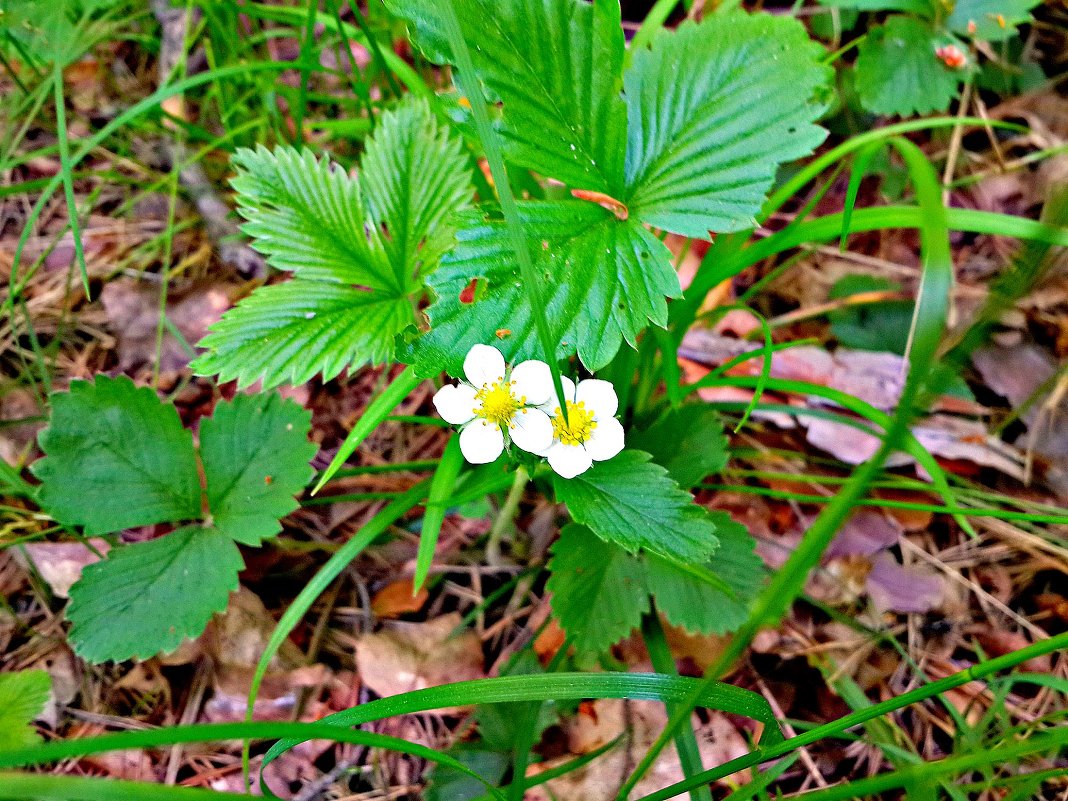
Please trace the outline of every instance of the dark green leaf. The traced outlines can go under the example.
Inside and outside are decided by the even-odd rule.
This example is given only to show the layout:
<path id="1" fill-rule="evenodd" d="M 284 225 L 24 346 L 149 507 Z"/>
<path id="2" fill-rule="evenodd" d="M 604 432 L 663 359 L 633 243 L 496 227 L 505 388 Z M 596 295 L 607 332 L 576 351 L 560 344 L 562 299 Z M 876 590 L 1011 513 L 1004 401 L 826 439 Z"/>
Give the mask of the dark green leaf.
<path id="1" fill-rule="evenodd" d="M 199 518 L 201 513 L 201 493 L 192 438 L 182 425 L 174 406 L 162 404 L 150 388 L 136 388 L 131 379 L 97 376 L 94 382 L 74 381 L 69 392 L 53 394 L 51 423 L 39 438 L 45 457 L 33 464 L 33 472 L 42 482 L 40 501 L 49 514 L 64 524 L 84 526 L 90 536 L 161 522 L 173 522 Z"/>
<path id="2" fill-rule="evenodd" d="M 308 440 L 311 418 L 310 413 L 291 401 L 282 399 L 276 392 L 253 395 L 238 395 L 231 401 L 217 404 L 213 416 L 203 421 L 200 428 L 200 449 L 206 481 L 209 510 L 216 527 L 242 544 L 255 546 L 280 531 L 279 519 L 299 506 L 293 496 L 303 489 L 313 475 L 309 462 L 316 452 L 316 446 Z"/>
<path id="3" fill-rule="evenodd" d="M 667 409 L 649 428 L 629 432 L 629 445 L 633 448 L 649 452 L 655 462 L 666 468 L 673 479 L 683 488 L 692 488 L 708 475 L 719 472 L 727 463 L 727 441 L 719 414 L 707 405 L 699 403 L 690 403 L 675 409 Z"/>
<path id="4" fill-rule="evenodd" d="M 678 559 L 703 562 L 717 547 L 715 527 L 701 508 L 695 505 L 691 495 L 678 487 L 664 468 L 651 462 L 649 453 L 626 449 L 609 461 L 595 463 L 590 470 L 573 479 L 553 478 L 557 497 L 566 504 L 573 519 L 587 526 L 602 539 L 617 544 L 632 554 L 642 548 Z"/>
<path id="5" fill-rule="evenodd" d="M 944 111 L 958 92 L 958 86 L 965 76 L 965 71 L 948 68 L 936 55 L 936 49 L 952 41 L 921 20 L 905 16 L 891 16 L 883 26 L 873 26 L 859 46 L 856 64 L 856 87 L 862 103 L 866 109 L 879 114 L 896 114 L 904 116 Z"/>
<path id="6" fill-rule="evenodd" d="M 223 317 L 198 345 L 209 350 L 191 365 L 200 375 L 218 375 L 220 381 L 237 380 L 240 389 L 262 380 L 265 389 L 284 384 L 300 385 L 320 373 L 324 381 L 334 378 L 345 369 L 384 362 L 393 356 L 395 336 L 415 321 L 414 308 L 409 298 L 327 282 L 296 279 L 285 283 L 259 288 Z"/>
<path id="7" fill-rule="evenodd" d="M 828 314 L 832 332 L 841 344 L 850 348 L 904 354 L 913 312 L 913 303 L 909 301 L 895 300 L 877 303 L 843 307 Z M 847 275 L 835 283 L 829 294 L 830 299 L 844 298 L 860 293 L 880 291 L 899 291 L 901 286 L 887 279 L 864 275 Z"/>
<path id="8" fill-rule="evenodd" d="M 70 637 L 76 652 L 85 659 L 96 662 L 148 657 L 161 652 L 172 652 L 185 638 L 199 635 L 213 614 L 225 608 L 229 593 L 238 587 L 238 571 L 244 566 L 238 549 L 228 535 L 213 527 L 187 526 L 159 538 L 113 549 L 105 560 L 87 566 L 78 582 L 71 589 L 71 601 L 66 615 L 71 622 Z"/>
<path id="9" fill-rule="evenodd" d="M 585 526 L 572 524 L 563 528 L 559 538 L 552 548 L 547 588 L 552 594 L 553 612 L 577 648 L 586 652 L 602 652 L 640 626 L 642 616 L 650 609 L 642 561 L 619 547 L 596 536 Z"/>
<path id="10" fill-rule="evenodd" d="M 42 713 L 48 701 L 51 689 L 51 678 L 45 670 L 27 670 L 27 671 L 0 673 L 0 750 L 9 750 L 29 747 L 39 742 L 40 738 L 32 727 L 33 720 Z"/>
<path id="11" fill-rule="evenodd" d="M 684 565 L 651 553 L 645 556 L 648 586 L 656 600 L 657 609 L 673 624 L 693 632 L 708 633 L 723 633 L 735 629 L 746 619 L 751 602 L 761 588 L 766 572 L 763 562 L 754 550 L 754 541 L 744 527 L 734 521 L 725 512 L 713 511 L 708 513 L 713 521 L 720 546 L 706 565 Z"/>
<path id="12" fill-rule="evenodd" d="M 700 24 L 685 22 L 676 31 L 660 30 L 649 49 L 637 51 L 625 79 L 629 124 L 626 169 L 629 211 L 648 224 L 688 236 L 705 238 L 709 231 L 732 231 L 750 228 L 781 163 L 809 154 L 827 134 L 813 123 L 822 110 L 811 97 L 830 77 L 830 69 L 820 63 L 823 48 L 810 40 L 803 26 L 793 19 L 762 14 L 711 14 Z"/>
<path id="13" fill-rule="evenodd" d="M 588 369 L 597 370 L 611 360 L 623 340 L 632 343 L 649 322 L 662 326 L 668 317 L 665 296 L 675 297 L 681 291 L 666 248 L 644 226 L 632 220 L 622 221 L 596 204 L 578 201 L 562 201 L 550 203 L 522 203 L 518 206 L 529 237 L 536 270 L 544 276 L 543 297 L 553 339 L 561 343 L 557 355 L 561 358 L 576 352 Z M 531 311 L 503 223 L 473 212 L 465 215 L 457 246 L 428 281 L 437 298 L 428 311 L 432 329 L 416 346 L 417 370 L 424 376 L 445 370 L 458 376 L 465 354 L 474 343 L 493 342 L 511 360 L 542 358 Z M 473 278 L 486 284 L 473 303 L 462 302 L 460 295 Z M 504 329 L 508 332 L 498 341 L 494 332 Z"/>

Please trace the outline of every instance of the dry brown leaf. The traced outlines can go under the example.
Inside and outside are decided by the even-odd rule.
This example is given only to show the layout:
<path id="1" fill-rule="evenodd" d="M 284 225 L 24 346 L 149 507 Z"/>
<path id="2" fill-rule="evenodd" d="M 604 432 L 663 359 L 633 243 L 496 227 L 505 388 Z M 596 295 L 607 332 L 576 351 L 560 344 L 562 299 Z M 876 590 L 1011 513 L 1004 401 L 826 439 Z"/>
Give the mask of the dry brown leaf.
<path id="1" fill-rule="evenodd" d="M 528 792 L 525 801 L 612 801 L 628 773 L 649 748 L 666 724 L 667 716 L 662 704 L 650 701 L 625 701 L 617 699 L 599 699 L 582 705 L 578 714 L 565 724 L 570 751 L 576 755 L 588 753 L 624 734 L 623 743 L 582 768 Z M 706 724 L 694 720 L 700 755 L 705 766 L 721 764 L 750 751 L 746 740 L 728 717 L 712 711 Z M 644 795 L 683 779 L 684 775 L 675 748 L 666 749 L 655 764 L 636 786 L 635 795 Z M 744 771 L 724 779 L 723 783 L 748 780 L 749 772 Z M 685 799 L 687 793 L 674 798 Z"/>
<path id="2" fill-rule="evenodd" d="M 26 543 L 23 547 L 31 565 L 49 586 L 55 596 L 68 599 L 71 586 L 80 578 L 84 567 L 98 561 L 100 557 L 95 554 L 84 544 L 77 542 L 52 543 L 48 542 Z M 103 539 L 94 538 L 88 541 L 102 554 L 106 555 L 111 546 Z M 16 549 L 15 556 L 20 562 L 24 561 L 20 551 Z"/>
<path id="3" fill-rule="evenodd" d="M 480 638 L 469 630 L 450 636 L 461 621 L 459 613 L 450 613 L 425 623 L 393 623 L 379 632 L 362 636 L 356 644 L 356 659 L 359 675 L 364 684 L 380 696 L 388 696 L 448 683 L 484 677 L 483 656 Z"/>
<path id="4" fill-rule="evenodd" d="M 402 615 L 419 611 L 430 597 L 425 585 L 417 593 L 413 593 L 413 583 L 410 577 L 397 580 L 388 584 L 376 593 L 372 599 L 372 611 L 380 619 L 395 619 Z"/>

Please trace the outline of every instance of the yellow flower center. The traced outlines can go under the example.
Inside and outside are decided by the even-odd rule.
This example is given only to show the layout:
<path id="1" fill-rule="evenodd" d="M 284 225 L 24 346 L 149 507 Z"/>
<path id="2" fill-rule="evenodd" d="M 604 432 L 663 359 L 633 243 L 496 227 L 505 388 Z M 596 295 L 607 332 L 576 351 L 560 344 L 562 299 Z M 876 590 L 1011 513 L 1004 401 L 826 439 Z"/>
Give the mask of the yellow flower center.
<path id="1" fill-rule="evenodd" d="M 492 384 L 484 384 L 481 389 L 476 392 L 476 399 L 482 404 L 474 410 L 475 415 L 502 428 L 508 428 L 515 413 L 525 404 L 525 398 L 516 398 L 512 391 L 513 382 L 500 381 Z"/>
<path id="2" fill-rule="evenodd" d="M 556 408 L 552 421 L 554 437 L 564 444 L 569 445 L 580 445 L 588 441 L 597 425 L 594 419 L 594 412 L 585 408 L 584 402 L 575 403 L 567 401 L 568 422 L 565 422 L 560 407 Z"/>

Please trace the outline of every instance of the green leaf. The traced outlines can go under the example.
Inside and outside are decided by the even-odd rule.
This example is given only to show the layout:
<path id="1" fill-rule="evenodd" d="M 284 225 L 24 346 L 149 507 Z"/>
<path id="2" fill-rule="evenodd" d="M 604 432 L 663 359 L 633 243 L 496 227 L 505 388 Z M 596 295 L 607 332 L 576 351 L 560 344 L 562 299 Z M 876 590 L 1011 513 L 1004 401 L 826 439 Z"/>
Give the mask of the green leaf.
<path id="1" fill-rule="evenodd" d="M 435 268 L 443 254 L 453 245 L 455 233 L 453 218 L 457 211 L 469 205 L 473 192 L 467 157 L 458 138 L 450 135 L 448 128 L 438 122 L 425 101 L 408 98 L 381 116 L 361 160 L 359 177 L 370 225 L 385 232 L 381 244 L 401 286 L 410 286 L 419 275 Z"/>
<path id="2" fill-rule="evenodd" d="M 640 626 L 642 616 L 650 609 L 642 561 L 621 548 L 596 536 L 585 526 L 572 524 L 564 527 L 557 542 L 552 546 L 547 588 L 552 594 L 552 610 L 578 649 L 588 652 L 602 652 Z"/>
<path id="3" fill-rule="evenodd" d="M 239 210 L 249 221 L 242 227 L 273 266 L 297 273 L 293 282 L 258 289 L 216 323 L 199 345 L 209 350 L 192 364 L 199 374 L 217 374 L 224 380 L 237 379 L 242 388 L 261 379 L 267 388 L 283 383 L 302 383 L 320 372 L 327 381 L 344 370 L 393 359 L 396 335 L 414 323 L 424 274 L 433 270 L 455 240 L 454 215 L 469 204 L 472 192 L 468 161 L 460 143 L 433 116 L 424 100 L 408 97 L 380 118 L 374 133 L 367 141 L 358 178 L 351 177 L 337 166 L 290 148 L 242 150 L 235 157 Z"/>
<path id="4" fill-rule="evenodd" d="M 620 95 L 624 42 L 617 0 L 597 0 L 593 4 L 579 0 L 455 0 L 454 4 L 465 40 L 469 43 L 474 69 L 492 99 L 502 103 L 501 138 L 507 160 L 572 186 L 618 196 L 622 180 L 626 112 Z M 436 63 L 453 63 L 439 0 L 385 0 L 390 11 L 410 21 L 415 43 Z"/>
<path id="5" fill-rule="evenodd" d="M 690 403 L 675 409 L 668 409 L 648 428 L 629 432 L 629 445 L 633 448 L 649 452 L 654 461 L 667 469 L 671 477 L 683 488 L 692 488 L 708 475 L 719 472 L 727 463 L 727 440 L 719 413 L 703 403 Z"/>
<path id="6" fill-rule="evenodd" d="M 651 322 L 663 326 L 667 320 L 666 298 L 680 295 L 680 288 L 666 247 L 643 226 L 634 220 L 621 221 L 597 204 L 568 200 L 519 203 L 520 215 L 527 232 L 536 271 L 544 275 L 543 298 L 552 336 L 560 345 L 557 356 L 562 358 L 576 352 L 590 371 L 608 364 L 624 339 L 633 345 L 639 332 Z M 493 341 L 510 361 L 542 357 L 532 314 L 504 223 L 472 211 L 463 217 L 458 244 L 428 281 L 437 298 L 428 311 L 432 329 L 414 347 L 418 373 L 427 377 L 443 370 L 458 376 L 464 356 L 473 344 Z M 486 284 L 473 303 L 463 303 L 460 295 L 472 279 L 481 279 Z M 503 328 L 508 332 L 499 342 L 494 333 Z"/>
<path id="7" fill-rule="evenodd" d="M 921 20 L 906 16 L 891 16 L 883 26 L 873 26 L 859 46 L 856 64 L 856 85 L 860 99 L 865 108 L 875 113 L 907 116 L 946 110 L 958 91 L 958 86 L 965 76 L 964 71 L 950 69 L 936 55 L 935 49 L 951 41 Z"/>
<path id="8" fill-rule="evenodd" d="M 84 526 L 86 534 L 92 536 L 155 523 L 189 520 L 201 517 L 201 492 L 191 434 L 184 430 L 174 406 L 162 404 L 150 388 L 136 388 L 130 378 L 97 376 L 94 382 L 74 381 L 68 392 L 52 394 L 51 424 L 39 437 L 44 456 L 31 469 L 42 482 L 39 501 L 52 517 L 64 524 Z"/>
<path id="9" fill-rule="evenodd" d="M 209 350 L 192 363 L 193 370 L 202 375 L 217 375 L 220 381 L 238 380 L 238 388 L 244 388 L 261 379 L 267 389 L 282 384 L 300 385 L 319 373 L 326 382 L 346 369 L 385 362 L 393 357 L 395 336 L 416 320 L 413 304 L 405 297 L 326 282 L 297 279 L 285 283 L 259 288 L 212 326 L 211 331 L 198 345 Z"/>
<path id="10" fill-rule="evenodd" d="M 720 545 L 710 561 L 703 565 L 685 565 L 650 553 L 645 555 L 647 583 L 656 600 L 657 609 L 674 625 L 699 633 L 723 633 L 737 628 L 747 617 L 750 604 L 762 587 L 766 572 L 763 562 L 754 550 L 754 541 L 744 526 L 734 521 L 725 512 L 713 511 L 708 513 L 713 522 Z"/>
<path id="11" fill-rule="evenodd" d="M 51 689 L 51 680 L 49 674 L 41 669 L 0 674 L 0 750 L 9 750 L 30 747 L 39 742 L 40 738 L 32 727 L 33 720 L 42 713 L 48 701 Z"/>
<path id="12" fill-rule="evenodd" d="M 861 11 L 899 11 L 906 12 L 927 18 L 933 16 L 933 10 L 931 0 L 818 0 L 821 6 L 836 8 L 853 9 Z"/>
<path id="13" fill-rule="evenodd" d="M 633 554 L 641 548 L 660 553 L 671 558 L 703 562 L 716 548 L 715 526 L 701 508 L 695 505 L 691 495 L 678 487 L 664 468 L 651 462 L 650 455 L 641 451 L 625 450 L 611 460 L 595 463 L 590 470 L 573 479 L 553 478 L 557 497 L 566 504 L 573 519 L 587 526 L 602 539 L 616 544 Z"/>
<path id="14" fill-rule="evenodd" d="M 1016 34 L 1016 27 L 1031 20 L 1030 9 L 1039 4 L 1042 0 L 956 0 L 949 17 L 946 21 L 946 26 L 955 33 L 994 42 L 1002 41 Z"/>
<path id="15" fill-rule="evenodd" d="M 238 173 L 231 183 L 237 193 L 238 211 L 247 221 L 241 229 L 253 239 L 253 247 L 266 256 L 269 264 L 277 269 L 291 271 L 303 278 L 346 284 L 355 284 L 402 293 L 406 287 L 398 279 L 382 248 L 372 246 L 381 234 L 365 230 L 366 212 L 358 181 L 326 158 L 316 159 L 310 151 L 283 146 L 270 151 L 260 145 L 254 150 L 240 148 L 232 159 Z"/>
<path id="16" fill-rule="evenodd" d="M 804 27 L 794 19 L 761 14 L 712 14 L 702 23 L 685 22 L 674 32 L 662 28 L 648 50 L 637 50 L 625 79 L 629 124 L 626 166 L 628 208 L 645 223 L 691 237 L 706 237 L 709 231 L 733 231 L 752 227 L 779 165 L 807 154 L 822 142 L 827 132 L 814 124 L 822 109 L 810 98 L 830 78 L 830 69 L 820 63 L 823 48 L 809 39 Z"/>
<path id="17" fill-rule="evenodd" d="M 316 445 L 308 440 L 311 418 L 308 411 L 274 393 L 236 396 L 232 401 L 217 404 L 213 416 L 203 421 L 200 428 L 200 449 L 206 481 L 208 504 L 215 527 L 242 544 L 256 546 L 281 530 L 279 519 L 298 507 L 294 496 L 304 488 L 313 475 L 309 462 L 316 452 Z"/>
<path id="18" fill-rule="evenodd" d="M 113 549 L 105 560 L 87 566 L 78 582 L 73 585 L 67 615 L 71 623 L 70 638 L 77 653 L 85 659 L 96 662 L 148 657 L 161 652 L 171 652 L 186 638 L 200 634 L 213 614 L 225 608 L 229 593 L 238 587 L 238 571 L 244 566 L 238 549 L 228 535 L 213 527 L 188 526 L 155 539 Z"/>
<path id="19" fill-rule="evenodd" d="M 912 301 L 895 300 L 871 304 L 848 306 L 828 313 L 832 332 L 841 344 L 850 348 L 904 354 L 914 308 Z M 860 293 L 878 291 L 900 291 L 900 285 L 885 278 L 858 274 L 845 276 L 836 282 L 829 293 L 831 299 L 843 298 Z"/>

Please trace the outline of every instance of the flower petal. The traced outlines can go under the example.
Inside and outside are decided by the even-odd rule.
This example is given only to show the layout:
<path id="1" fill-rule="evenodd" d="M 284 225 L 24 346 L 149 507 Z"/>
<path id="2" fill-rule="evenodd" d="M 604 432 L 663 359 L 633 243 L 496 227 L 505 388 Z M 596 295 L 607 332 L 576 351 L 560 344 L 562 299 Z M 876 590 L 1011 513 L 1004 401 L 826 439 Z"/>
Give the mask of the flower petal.
<path id="1" fill-rule="evenodd" d="M 517 412 L 512 419 L 514 426 L 509 432 L 511 439 L 518 447 L 531 453 L 540 455 L 547 451 L 553 442 L 553 428 L 549 417 L 541 409 L 524 409 Z"/>
<path id="2" fill-rule="evenodd" d="M 586 408 L 593 411 L 597 420 L 612 417 L 616 414 L 618 407 L 618 399 L 613 384 L 608 381 L 597 379 L 589 379 L 579 382 L 576 391 L 576 401 L 585 403 Z"/>
<path id="3" fill-rule="evenodd" d="M 624 430 L 619 421 L 612 417 L 602 417 L 597 420 L 597 424 L 590 437 L 585 443 L 585 447 L 591 458 L 596 461 L 604 461 L 610 459 L 619 453 L 624 448 Z"/>
<path id="4" fill-rule="evenodd" d="M 439 414 L 446 421 L 454 425 L 461 425 L 470 421 L 475 417 L 475 410 L 479 405 L 475 395 L 475 390 L 466 384 L 448 385 L 441 388 L 433 397 L 433 403 Z"/>
<path id="5" fill-rule="evenodd" d="M 567 480 L 573 478 L 589 469 L 592 465 L 592 460 L 584 447 L 577 445 L 567 445 L 556 441 L 546 454 L 549 464 L 556 473 Z"/>
<path id="6" fill-rule="evenodd" d="M 559 402 L 554 389 L 550 383 L 550 394 L 548 399 L 538 407 L 551 416 L 552 418 L 560 408 Z M 566 400 L 574 402 L 576 389 L 575 382 L 571 379 L 565 376 L 561 376 L 562 389 Z"/>
<path id="7" fill-rule="evenodd" d="M 546 363 L 536 360 L 527 360 L 515 366 L 511 373 L 510 380 L 513 384 L 513 394 L 519 398 L 525 398 L 525 404 L 538 406 L 548 401 L 554 393 L 551 372 L 549 367 Z"/>
<path id="8" fill-rule="evenodd" d="M 484 464 L 493 462 L 500 456 L 504 448 L 504 438 L 499 426 L 477 420 L 464 427 L 460 434 L 460 446 L 462 454 L 467 461 L 474 464 Z"/>
<path id="9" fill-rule="evenodd" d="M 476 344 L 470 350 L 464 360 L 464 372 L 468 381 L 477 389 L 486 384 L 490 384 L 503 380 L 505 373 L 505 360 L 500 351 L 494 347 L 480 344 Z"/>

